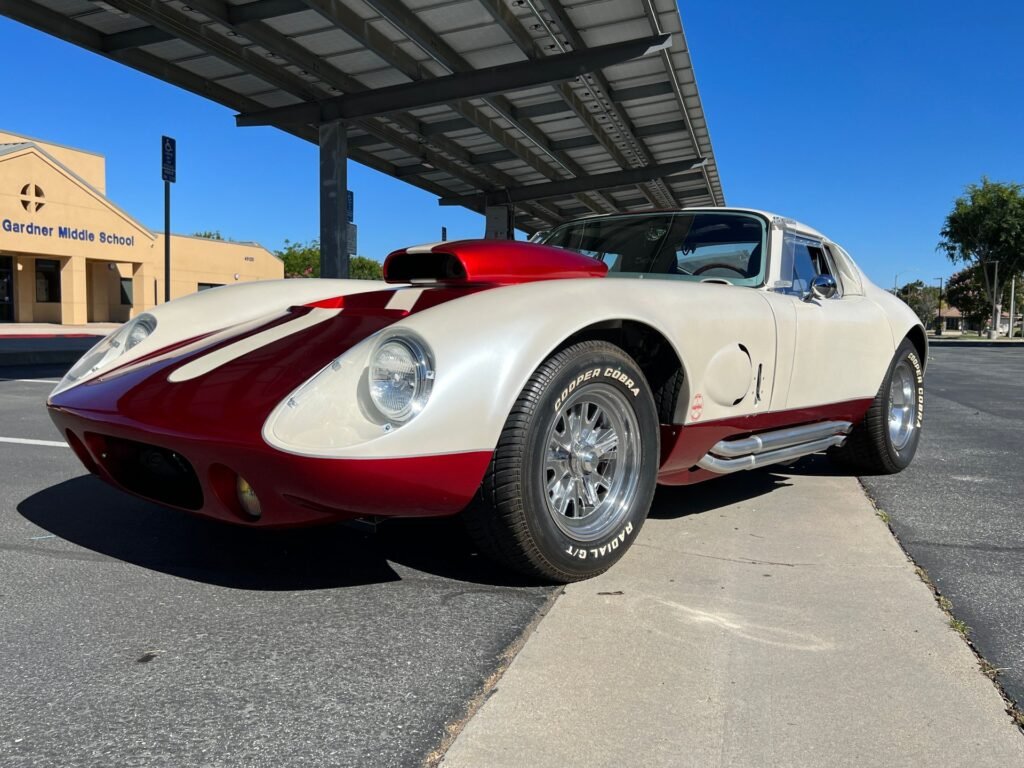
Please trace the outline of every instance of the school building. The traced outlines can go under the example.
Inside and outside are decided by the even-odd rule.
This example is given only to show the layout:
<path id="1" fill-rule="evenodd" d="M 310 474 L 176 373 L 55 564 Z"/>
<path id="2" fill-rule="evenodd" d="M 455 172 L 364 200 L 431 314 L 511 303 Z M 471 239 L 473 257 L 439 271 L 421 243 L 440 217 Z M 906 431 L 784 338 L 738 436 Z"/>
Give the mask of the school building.
<path id="1" fill-rule="evenodd" d="M 148 229 L 106 197 L 105 158 L 101 155 L 0 131 L 0 322 L 58 323 L 76 325 L 90 322 L 125 321 L 164 300 L 164 235 Z M 283 278 L 283 262 L 259 244 L 207 239 L 171 234 L 171 298 L 175 298 L 211 287 L 244 281 Z"/>

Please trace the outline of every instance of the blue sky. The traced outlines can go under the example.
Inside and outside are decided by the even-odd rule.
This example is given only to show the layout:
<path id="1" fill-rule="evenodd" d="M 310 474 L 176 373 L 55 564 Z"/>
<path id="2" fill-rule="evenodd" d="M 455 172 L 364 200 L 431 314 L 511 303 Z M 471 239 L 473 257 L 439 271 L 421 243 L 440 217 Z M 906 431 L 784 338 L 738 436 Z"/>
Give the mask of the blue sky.
<path id="1" fill-rule="evenodd" d="M 877 283 L 890 287 L 897 271 L 902 282 L 948 275 L 954 268 L 935 249 L 944 216 L 965 185 L 985 174 L 994 179 L 1024 181 L 1024 3 L 1005 0 L 971 3 L 920 0 L 848 3 L 741 1 L 727 3 L 683 2 L 682 15 L 728 204 L 769 209 L 808 222 L 845 246 Z M 22 75 L 4 78 L 0 100 L 0 128 L 106 154 L 108 195 L 152 229 L 162 229 L 162 186 L 159 175 L 159 136 L 165 133 L 178 138 L 179 182 L 174 186 L 174 232 L 219 229 L 227 238 L 255 240 L 274 250 L 285 240 L 307 240 L 318 236 L 317 154 L 314 146 L 269 128 L 235 129 L 232 111 L 1 17 L 0 48 Z M 434 196 L 351 162 L 348 185 L 355 191 L 360 253 L 380 259 L 395 247 L 438 239 L 442 224 L 451 238 L 481 235 L 482 217 L 460 209 L 438 207 Z"/>

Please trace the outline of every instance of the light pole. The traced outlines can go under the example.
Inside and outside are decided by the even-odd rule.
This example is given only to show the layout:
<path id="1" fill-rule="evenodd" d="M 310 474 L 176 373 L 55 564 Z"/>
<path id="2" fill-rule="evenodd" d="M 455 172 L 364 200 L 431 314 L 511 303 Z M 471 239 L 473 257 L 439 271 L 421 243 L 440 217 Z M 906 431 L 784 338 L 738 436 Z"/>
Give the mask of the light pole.
<path id="1" fill-rule="evenodd" d="M 894 274 L 893 294 L 899 297 L 898 280 L 900 275 L 908 274 L 909 273 L 918 272 L 919 270 L 911 268 L 900 271 Z"/>
<path id="2" fill-rule="evenodd" d="M 942 315 L 942 305 L 943 285 L 944 277 L 937 277 L 936 279 L 940 282 L 938 300 L 937 322 L 936 335 L 942 335 L 945 327 L 945 321 Z"/>
<path id="3" fill-rule="evenodd" d="M 1015 313 L 1016 309 L 1015 302 L 1015 287 L 1016 275 L 1014 275 L 1011 283 L 1010 308 L 1008 338 L 1012 339 L 1014 335 L 1015 325 Z"/>
<path id="4" fill-rule="evenodd" d="M 1001 305 L 998 287 L 998 269 L 999 261 L 994 259 L 994 273 L 992 285 L 992 324 L 988 334 L 989 340 L 994 340 L 998 338 L 999 334 L 999 328 L 1001 317 Z"/>

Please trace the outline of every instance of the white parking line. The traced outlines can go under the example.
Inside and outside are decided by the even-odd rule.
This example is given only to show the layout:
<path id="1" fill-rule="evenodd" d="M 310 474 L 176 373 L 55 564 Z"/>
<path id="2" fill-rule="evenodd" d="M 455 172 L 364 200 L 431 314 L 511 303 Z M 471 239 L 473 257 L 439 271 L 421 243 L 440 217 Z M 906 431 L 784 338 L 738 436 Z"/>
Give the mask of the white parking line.
<path id="1" fill-rule="evenodd" d="M 57 441 L 37 440 L 33 439 L 4 437 L 0 437 L 0 443 L 5 443 L 54 447 L 68 447 L 67 442 Z"/>

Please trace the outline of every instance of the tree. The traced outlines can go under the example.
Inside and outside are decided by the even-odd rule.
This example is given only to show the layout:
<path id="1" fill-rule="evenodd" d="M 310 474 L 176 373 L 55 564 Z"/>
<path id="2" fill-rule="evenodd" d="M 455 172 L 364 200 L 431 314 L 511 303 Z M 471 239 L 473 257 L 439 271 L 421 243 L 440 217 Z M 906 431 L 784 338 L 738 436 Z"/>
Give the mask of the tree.
<path id="1" fill-rule="evenodd" d="M 991 317 L 991 300 L 983 280 L 979 266 L 974 266 L 953 274 L 948 280 L 944 299 L 949 305 L 957 308 L 968 321 L 976 322 L 982 328 Z M 1008 277 L 1005 281 L 1001 278 L 999 302 L 1003 306 L 1009 303 L 1011 281 Z M 1021 289 L 1021 278 L 1017 276 L 1018 296 Z"/>
<path id="2" fill-rule="evenodd" d="M 907 284 L 897 291 L 896 295 L 908 304 L 926 327 L 933 323 L 937 315 L 939 291 L 937 286 L 928 286 L 921 279 Z"/>
<path id="3" fill-rule="evenodd" d="M 984 176 L 980 185 L 973 184 L 966 187 L 966 194 L 955 201 L 953 210 L 947 217 L 940 233 L 942 238 L 938 247 L 955 263 L 977 264 L 999 260 L 1000 270 L 1008 274 L 1024 271 L 1024 186 L 1014 183 L 991 182 Z"/>
<path id="4" fill-rule="evenodd" d="M 305 243 L 298 242 L 294 243 L 285 239 L 284 248 L 275 252 L 278 257 L 283 259 L 285 278 L 304 278 L 320 276 L 320 255 L 319 242 L 315 240 Z"/>
<path id="5" fill-rule="evenodd" d="M 980 184 L 972 184 L 967 187 L 964 195 L 957 199 L 940 233 L 942 238 L 937 246 L 955 263 L 963 263 L 969 266 L 980 266 L 984 289 L 993 308 L 993 317 L 999 311 L 1001 291 L 997 289 L 1011 275 L 1024 271 L 1024 186 L 1014 183 L 993 182 L 983 176 Z M 1000 279 L 996 282 L 996 263 Z"/>
<path id="6" fill-rule="evenodd" d="M 284 262 L 286 278 L 320 277 L 320 252 L 319 241 L 313 240 L 306 243 L 293 243 L 286 240 L 282 249 L 276 251 L 276 255 Z M 352 256 L 349 263 L 350 275 L 351 279 L 359 279 L 378 280 L 382 279 L 382 267 L 380 263 L 367 257 L 359 256 Z"/>
<path id="7" fill-rule="evenodd" d="M 354 279 L 383 280 L 382 265 L 375 260 L 361 256 L 351 256 L 349 266 L 350 278 Z"/>
<path id="8" fill-rule="evenodd" d="M 206 230 L 193 233 L 193 237 L 202 238 L 213 240 L 222 241 L 225 239 L 221 234 L 219 230 Z"/>

